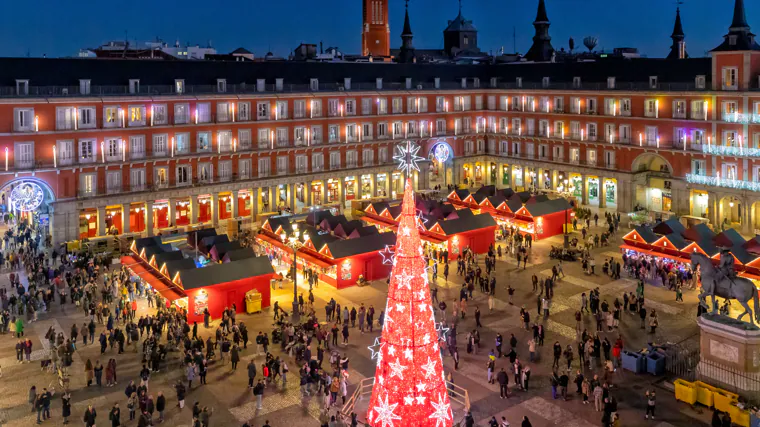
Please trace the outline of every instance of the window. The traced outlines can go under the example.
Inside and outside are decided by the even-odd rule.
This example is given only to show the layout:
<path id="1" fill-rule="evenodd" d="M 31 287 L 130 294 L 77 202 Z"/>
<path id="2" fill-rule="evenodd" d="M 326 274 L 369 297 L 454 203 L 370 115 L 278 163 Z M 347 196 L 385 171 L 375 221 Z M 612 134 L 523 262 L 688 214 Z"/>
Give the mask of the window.
<path id="1" fill-rule="evenodd" d="M 121 170 L 117 171 L 107 171 L 106 176 L 106 190 L 108 194 L 113 194 L 121 192 L 122 188 L 121 183 Z"/>
<path id="2" fill-rule="evenodd" d="M 650 76 L 649 79 L 649 85 L 650 89 L 657 89 L 658 85 L 658 77 L 656 76 Z"/>
<path id="3" fill-rule="evenodd" d="M 555 161 L 563 161 L 563 146 L 553 146 L 552 149 L 552 159 Z"/>
<path id="4" fill-rule="evenodd" d="M 231 110 L 230 103 L 224 102 L 218 102 L 217 105 L 217 122 L 227 122 L 231 120 L 231 116 L 230 111 Z"/>
<path id="5" fill-rule="evenodd" d="M 228 130 L 224 131 L 219 131 L 217 135 L 217 139 L 218 147 L 219 152 L 223 153 L 232 151 L 232 132 Z"/>
<path id="6" fill-rule="evenodd" d="M 673 101 L 673 118 L 686 118 L 686 101 L 684 100 L 677 100 Z"/>
<path id="7" fill-rule="evenodd" d="M 723 146 L 735 147 L 739 145 L 739 136 L 737 132 L 733 130 L 724 130 L 723 133 Z"/>
<path id="8" fill-rule="evenodd" d="M 371 166 L 374 164 L 374 150 L 370 149 L 363 149 L 362 154 L 362 167 Z"/>
<path id="9" fill-rule="evenodd" d="M 70 140 L 62 140 L 57 142 L 57 163 L 60 165 L 71 165 L 76 157 L 74 153 L 74 141 Z"/>
<path id="10" fill-rule="evenodd" d="M 569 162 L 573 164 L 578 164 L 580 160 L 580 149 L 576 147 L 572 147 L 574 148 L 570 148 L 569 157 Z"/>
<path id="11" fill-rule="evenodd" d="M 198 179 L 200 182 L 209 183 L 213 181 L 213 164 L 206 162 L 204 163 L 198 163 Z"/>
<path id="12" fill-rule="evenodd" d="M 190 117 L 190 109 L 189 104 L 185 103 L 181 104 L 174 104 L 174 124 L 185 124 L 189 123 Z"/>
<path id="13" fill-rule="evenodd" d="M 570 112 L 574 114 L 580 114 L 581 110 L 581 99 L 578 97 L 571 97 L 570 100 Z"/>
<path id="14" fill-rule="evenodd" d="M 153 155 L 159 157 L 166 156 L 167 152 L 168 142 L 168 134 L 159 134 L 157 135 L 153 135 L 152 143 L 152 147 Z"/>
<path id="15" fill-rule="evenodd" d="M 131 159 L 140 159 L 145 157 L 145 136 L 141 135 L 129 136 L 129 148 L 131 156 Z"/>
<path id="16" fill-rule="evenodd" d="M 227 90 L 227 84 L 226 79 L 217 79 L 217 92 L 220 93 L 225 93 Z"/>
<path id="17" fill-rule="evenodd" d="M 96 174 L 92 173 L 85 174 L 80 174 L 80 194 L 84 196 L 91 196 L 96 194 L 97 184 L 97 179 Z"/>
<path id="18" fill-rule="evenodd" d="M 521 135 L 522 130 L 521 125 L 521 119 L 517 118 L 513 118 L 512 121 L 512 134 L 515 135 Z"/>
<path id="19" fill-rule="evenodd" d="M 541 112 L 550 112 L 550 99 L 548 96 L 544 96 L 540 98 L 539 104 L 539 108 Z"/>
<path id="20" fill-rule="evenodd" d="M 707 101 L 695 100 L 691 102 L 691 119 L 696 120 L 707 120 Z"/>
<path id="21" fill-rule="evenodd" d="M 587 126 L 587 140 L 592 141 L 596 141 L 597 137 L 597 127 L 596 123 L 588 123 Z"/>
<path id="22" fill-rule="evenodd" d="M 697 75 L 695 79 L 695 85 L 697 89 L 705 89 L 706 85 L 706 80 L 705 75 Z"/>
<path id="23" fill-rule="evenodd" d="M 18 132 L 27 132 L 35 130 L 34 115 L 34 108 L 14 108 L 14 130 Z"/>
<path id="24" fill-rule="evenodd" d="M 145 116 L 146 106 L 129 106 L 128 113 L 128 120 L 129 126 L 144 126 L 146 122 L 145 121 Z"/>
<path id="25" fill-rule="evenodd" d="M 691 173 L 695 175 L 699 175 L 702 176 L 706 175 L 706 164 L 705 160 L 696 159 L 692 159 L 691 164 Z"/>
<path id="26" fill-rule="evenodd" d="M 593 166 L 597 165 L 597 151 L 594 149 L 587 149 L 586 151 L 587 157 L 587 161 L 588 165 Z"/>
<path id="27" fill-rule="evenodd" d="M 197 152 L 210 152 L 212 147 L 211 136 L 211 132 L 203 131 L 205 132 L 198 132 L 196 137 L 197 139 Z M 179 148 L 186 144 L 180 144 L 180 134 L 177 135 L 177 152 L 182 153 L 188 152 Z"/>
<path id="28" fill-rule="evenodd" d="M 354 168 L 358 167 L 358 152 L 355 150 L 350 150 L 346 152 L 346 167 L 349 168 Z"/>
<path id="29" fill-rule="evenodd" d="M 631 114 L 631 102 L 630 98 L 622 98 L 619 102 L 620 108 L 619 108 L 621 117 L 622 116 L 630 116 Z"/>
<path id="30" fill-rule="evenodd" d="M 462 131 L 465 133 L 470 133 L 472 129 L 471 119 L 470 117 L 466 117 L 462 119 Z"/>
<path id="31" fill-rule="evenodd" d="M 18 142 L 14 144 L 14 152 L 13 154 L 16 168 L 30 168 L 34 166 L 34 142 Z"/>
<path id="32" fill-rule="evenodd" d="M 328 102 L 328 116 L 330 117 L 334 117 L 339 116 L 342 110 L 340 107 L 340 103 L 338 99 L 329 99 Z"/>
<path id="33" fill-rule="evenodd" d="M 545 144 L 540 144 L 538 148 L 539 149 L 538 154 L 540 159 L 543 160 L 548 160 L 549 156 L 549 146 Z"/>
<path id="34" fill-rule="evenodd" d="M 465 155 L 470 155 L 474 153 L 474 144 L 472 140 L 465 140 L 464 149 Z"/>
<path id="35" fill-rule="evenodd" d="M 140 88 L 139 79 L 130 79 L 129 82 L 129 93 L 132 94 L 136 94 L 140 92 Z"/>
<path id="36" fill-rule="evenodd" d="M 288 105 L 287 101 L 277 101 L 276 104 L 276 119 L 278 120 L 287 119 L 288 117 Z"/>
<path id="37" fill-rule="evenodd" d="M 266 177 L 270 176 L 271 172 L 271 161 L 269 157 L 267 157 L 258 159 L 258 178 Z"/>
<path id="38" fill-rule="evenodd" d="M 178 186 L 191 184 L 192 178 L 192 165 L 178 165 L 176 169 L 177 173 L 176 182 Z"/>
<path id="39" fill-rule="evenodd" d="M 145 190 L 146 186 L 146 171 L 143 167 L 138 169 L 130 169 L 130 187 L 131 191 L 141 191 Z"/>
<path id="40" fill-rule="evenodd" d="M 428 111 L 428 107 L 427 102 L 428 101 L 427 97 L 418 97 L 417 100 L 417 111 L 421 113 L 425 113 Z"/>
<path id="41" fill-rule="evenodd" d="M 383 122 L 382 123 L 378 123 L 377 128 L 377 135 L 379 139 L 384 139 L 388 137 L 388 134 L 387 123 Z"/>
<path id="42" fill-rule="evenodd" d="M 75 129 L 76 125 L 76 107 L 56 107 L 56 130 L 70 130 Z"/>
<path id="43" fill-rule="evenodd" d="M 678 147 L 683 147 L 686 142 L 686 129 L 682 128 L 674 128 L 674 140 L 678 145 L 679 143 Z"/>
<path id="44" fill-rule="evenodd" d="M 531 136 L 535 135 L 535 120 L 533 119 L 526 119 L 526 130 L 525 134 Z"/>
<path id="45" fill-rule="evenodd" d="M 270 104 L 267 102 L 258 102 L 257 105 L 257 120 L 268 120 L 270 116 Z"/>
<path id="46" fill-rule="evenodd" d="M 738 90 L 738 68 L 734 67 L 723 67 L 722 72 L 722 90 Z"/>
<path id="47" fill-rule="evenodd" d="M 509 102 L 509 98 L 506 96 L 500 96 L 499 101 L 499 110 L 502 111 L 506 111 L 508 110 Z"/>
<path id="48" fill-rule="evenodd" d="M 555 138 L 563 138 L 564 140 L 564 123 L 561 121 L 555 121 L 554 123 L 554 127 L 553 134 Z"/>
<path id="49" fill-rule="evenodd" d="M 539 137 L 549 137 L 549 122 L 546 120 L 540 120 L 539 123 Z"/>
<path id="50" fill-rule="evenodd" d="M 310 90 L 313 91 L 318 91 L 319 89 L 319 84 L 318 79 L 314 78 L 311 78 L 310 81 Z"/>
<path id="51" fill-rule="evenodd" d="M 446 120 L 444 119 L 437 119 L 436 122 L 436 135 L 445 135 L 446 133 Z"/>
<path id="52" fill-rule="evenodd" d="M 392 100 L 392 113 L 394 114 L 398 114 L 403 113 L 403 99 L 400 97 L 394 97 Z"/>
<path id="53" fill-rule="evenodd" d="M 117 138 L 106 138 L 104 141 L 104 146 L 106 151 L 105 156 L 107 161 L 116 161 L 121 159 L 121 140 Z"/>
<path id="54" fill-rule="evenodd" d="M 323 129 L 321 125 L 315 125 L 311 127 L 311 133 L 310 137 L 311 141 L 311 144 L 318 144 L 322 142 L 323 140 L 322 133 L 323 135 Z"/>
<path id="55" fill-rule="evenodd" d="M 570 130 L 571 138 L 574 139 L 580 139 L 580 122 L 575 121 L 571 121 L 573 122 L 570 122 Z"/>
<path id="56" fill-rule="evenodd" d="M 651 99 L 649 99 L 645 101 L 645 117 L 657 117 L 658 115 L 658 104 L 657 100 Z"/>
<path id="57" fill-rule="evenodd" d="M 277 147 L 285 147 L 289 145 L 289 141 L 288 128 L 277 128 L 276 131 L 276 143 Z"/>
<path id="58" fill-rule="evenodd" d="M 630 125 L 620 125 L 619 128 L 618 134 L 618 138 L 620 142 L 627 143 L 631 142 L 631 129 Z"/>
<path id="59" fill-rule="evenodd" d="M 437 96 L 436 99 L 436 112 L 444 112 L 445 110 L 446 103 L 445 101 L 445 97 L 441 96 Z"/>
<path id="60" fill-rule="evenodd" d="M 378 161 L 380 164 L 384 164 L 388 162 L 388 147 L 379 147 L 378 152 Z"/>
<path id="61" fill-rule="evenodd" d="M 508 118 L 503 117 L 499 119 L 499 127 L 498 131 L 502 133 L 506 133 L 508 129 Z"/>
<path id="62" fill-rule="evenodd" d="M 294 118 L 304 118 L 306 113 L 306 105 L 304 100 L 295 100 L 294 103 Z"/>
<path id="63" fill-rule="evenodd" d="M 597 102 L 596 98 L 587 98 L 586 101 L 586 112 L 589 114 L 595 114 L 597 111 Z"/>
<path id="64" fill-rule="evenodd" d="M 397 139 L 402 138 L 403 135 L 402 122 L 394 122 L 392 126 L 392 133 L 393 131 L 392 137 L 393 139 Z"/>
<path id="65" fill-rule="evenodd" d="M 356 100 L 354 99 L 348 99 L 346 100 L 345 101 L 345 114 L 351 116 L 356 115 Z"/>
<path id="66" fill-rule="evenodd" d="M 229 181 L 232 177 L 232 162 L 233 161 L 229 160 L 218 161 L 218 175 L 219 181 Z"/>
<path id="67" fill-rule="evenodd" d="M 615 134 L 615 130 L 616 128 L 615 124 L 610 123 L 606 123 L 604 126 L 604 137 L 606 142 L 612 143 L 616 142 Z"/>
<path id="68" fill-rule="evenodd" d="M 733 180 L 739 179 L 737 173 L 738 169 L 736 164 L 732 163 L 722 163 L 722 172 L 721 177 L 726 179 Z"/>
<path id="69" fill-rule="evenodd" d="M 294 128 L 294 140 L 295 146 L 302 146 L 306 145 L 306 128 L 302 126 L 299 126 Z"/>
<path id="70" fill-rule="evenodd" d="M 646 126 L 645 130 L 646 134 L 646 143 L 649 145 L 653 145 L 657 144 L 658 140 L 658 131 L 656 126 Z"/>
<path id="71" fill-rule="evenodd" d="M 331 170 L 340 169 L 341 165 L 341 163 L 340 152 L 334 151 L 330 153 L 330 168 Z"/>
<path id="72" fill-rule="evenodd" d="M 311 157 L 312 159 L 312 172 L 318 172 L 323 170 L 324 168 L 324 154 L 320 152 L 318 153 L 312 153 Z"/>
<path id="73" fill-rule="evenodd" d="M 211 123 L 211 109 L 210 103 L 196 103 L 196 119 L 197 123 Z"/>
<path id="74" fill-rule="evenodd" d="M 247 150 L 251 148 L 252 142 L 251 129 L 238 129 L 238 149 L 243 150 Z"/>
<path id="75" fill-rule="evenodd" d="M 362 98 L 362 115 L 371 115 L 372 113 L 372 98 Z"/>
<path id="76" fill-rule="evenodd" d="M 603 165 L 608 168 L 614 168 L 616 167 L 615 156 L 615 152 L 610 150 L 608 150 L 604 152 L 605 159 L 604 157 L 605 164 Z"/>
<path id="77" fill-rule="evenodd" d="M 694 130 L 693 129 L 691 139 L 692 137 L 692 145 L 701 145 L 706 143 L 706 132 L 703 130 Z M 756 146 L 755 148 L 760 148 Z"/>
<path id="78" fill-rule="evenodd" d="M 238 172 L 239 178 L 244 180 L 251 178 L 251 159 L 240 159 L 238 162 Z"/>
<path id="79" fill-rule="evenodd" d="M 723 120 L 728 121 L 739 122 L 738 113 L 738 103 L 735 101 L 723 101 L 723 113 L 724 115 Z"/>
<path id="80" fill-rule="evenodd" d="M 604 103 L 604 109 L 605 115 L 614 116 L 617 114 L 617 109 L 616 100 L 613 98 L 605 98 Z"/>
<path id="81" fill-rule="evenodd" d="M 175 80 L 175 93 L 180 94 L 186 93 L 185 92 L 185 84 L 184 80 L 180 79 L 176 79 L 178 80 Z"/>
<path id="82" fill-rule="evenodd" d="M 28 95 L 29 93 L 29 80 L 18 80 L 17 78 L 16 83 L 16 94 L 19 95 Z"/>
<path id="83" fill-rule="evenodd" d="M 339 142 L 340 138 L 340 133 L 339 126 L 337 125 L 329 125 L 328 128 L 328 142 L 333 143 Z"/>
<path id="84" fill-rule="evenodd" d="M 258 132 L 258 144 L 259 148 L 269 148 L 270 146 L 270 134 L 271 134 L 269 129 L 259 129 Z"/>
<path id="85" fill-rule="evenodd" d="M 523 108 L 523 112 L 527 108 L 529 111 L 534 112 L 536 111 L 535 97 L 533 96 L 526 96 L 528 97 L 524 97 Z"/>
<path id="86" fill-rule="evenodd" d="M 349 142 L 356 142 L 359 140 L 358 137 L 357 128 L 356 124 L 347 124 L 346 127 L 346 141 Z"/>
<path id="87" fill-rule="evenodd" d="M 251 120 L 250 107 L 250 103 L 248 102 L 239 102 L 238 105 L 238 120 L 241 121 L 247 121 Z"/>
<path id="88" fill-rule="evenodd" d="M 478 110 L 482 110 L 483 108 L 483 99 L 482 95 L 476 95 L 475 100 L 475 109 Z"/>
<path id="89" fill-rule="evenodd" d="M 159 188 L 167 188 L 169 183 L 169 172 L 168 167 L 155 167 L 154 170 L 154 185 Z M 190 168 L 189 164 L 187 167 Z"/>
<path id="90" fill-rule="evenodd" d="M 361 140 L 364 141 L 371 141 L 372 139 L 372 132 L 373 128 L 371 123 L 366 123 L 362 124 L 362 129 Z"/>
<path id="91" fill-rule="evenodd" d="M 81 163 L 91 163 L 95 161 L 96 140 L 87 139 L 85 140 L 79 140 L 79 157 Z"/>
<path id="92" fill-rule="evenodd" d="M 166 104 L 160 104 L 158 105 L 153 105 L 151 108 L 151 125 L 165 125 L 168 123 L 167 108 Z"/>
<path id="93" fill-rule="evenodd" d="M 321 117 L 322 115 L 322 104 L 321 100 L 312 100 L 310 101 L 311 107 L 311 116 L 314 117 Z"/>
<path id="94" fill-rule="evenodd" d="M 385 98 L 378 98 L 377 101 L 378 108 L 377 114 L 382 115 L 387 114 L 387 99 Z"/>
<path id="95" fill-rule="evenodd" d="M 564 111 L 564 98 L 562 97 L 555 97 L 554 100 L 554 107 L 553 111 L 556 113 L 563 113 Z"/>

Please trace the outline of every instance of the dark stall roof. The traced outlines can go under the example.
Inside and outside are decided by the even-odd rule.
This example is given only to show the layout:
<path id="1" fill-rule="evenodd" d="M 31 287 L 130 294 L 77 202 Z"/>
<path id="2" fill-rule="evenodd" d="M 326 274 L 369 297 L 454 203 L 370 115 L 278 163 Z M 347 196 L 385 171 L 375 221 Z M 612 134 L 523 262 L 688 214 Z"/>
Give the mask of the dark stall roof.
<path id="1" fill-rule="evenodd" d="M 523 203 L 517 194 L 513 194 L 507 202 L 507 206 L 510 210 L 513 213 L 517 212 L 523 205 Z"/>
<path id="2" fill-rule="evenodd" d="M 712 238 L 705 238 L 697 242 L 697 245 L 710 257 L 714 256 L 720 252 L 720 249 L 712 242 Z"/>
<path id="3" fill-rule="evenodd" d="M 375 202 L 370 204 L 376 213 L 379 214 L 390 206 L 387 202 Z"/>
<path id="4" fill-rule="evenodd" d="M 548 196 L 543 194 L 537 194 L 539 195 L 534 195 L 529 198 L 525 203 L 527 204 L 531 204 L 544 202 L 550 200 Z"/>
<path id="5" fill-rule="evenodd" d="M 401 213 L 402 206 L 400 205 L 393 205 L 395 206 L 391 206 L 387 209 L 389 214 L 395 219 L 398 218 Z"/>
<path id="6" fill-rule="evenodd" d="M 480 195 L 480 194 L 488 196 L 493 196 L 496 192 L 496 187 L 493 185 L 485 185 L 478 189 L 475 193 L 476 194 Z"/>
<path id="7" fill-rule="evenodd" d="M 275 217 L 269 217 L 266 221 L 269 225 L 273 233 L 276 233 L 278 228 L 282 227 L 286 234 L 290 234 L 292 228 L 290 221 L 290 217 L 286 216 L 279 216 Z"/>
<path id="8" fill-rule="evenodd" d="M 215 243 L 211 250 L 216 251 L 216 256 L 220 258 L 224 256 L 228 252 L 234 250 L 241 249 L 240 241 L 228 241 L 226 242 L 221 242 Z"/>
<path id="9" fill-rule="evenodd" d="M 328 248 L 331 254 L 333 259 L 339 259 L 384 249 L 386 245 L 395 245 L 396 237 L 396 233 L 380 233 L 372 235 L 366 236 L 354 239 L 339 240 L 327 243 Z"/>
<path id="10" fill-rule="evenodd" d="M 328 233 L 321 234 L 311 235 L 311 240 L 313 244 L 317 251 L 319 251 L 326 244 L 333 241 L 340 240 L 339 238 L 332 235 Z"/>
<path id="11" fill-rule="evenodd" d="M 243 259 L 255 257 L 256 255 L 252 248 L 242 248 L 240 249 L 230 250 L 225 253 L 223 258 L 223 262 L 226 263 Z"/>
<path id="12" fill-rule="evenodd" d="M 187 238 L 187 244 L 192 247 L 195 247 L 196 242 L 200 243 L 203 238 L 210 236 L 214 236 L 217 234 L 215 228 L 204 228 L 206 229 L 195 230 L 188 233 Z"/>
<path id="13" fill-rule="evenodd" d="M 309 212 L 305 221 L 309 225 L 315 226 L 321 223 L 324 218 L 333 215 L 329 209 L 322 209 L 318 210 Z"/>
<path id="14" fill-rule="evenodd" d="M 340 224 L 344 224 L 348 222 L 347 218 L 343 215 L 338 215 L 336 216 L 331 216 L 325 217 L 322 221 L 323 224 L 327 224 L 327 228 L 332 231 Z"/>
<path id="15" fill-rule="evenodd" d="M 668 235 L 674 233 L 682 234 L 687 229 L 682 225 L 678 219 L 668 219 L 668 220 L 660 222 L 654 226 L 652 231 L 656 234 L 663 235 Z"/>
<path id="16" fill-rule="evenodd" d="M 498 225 L 490 214 L 485 213 L 483 214 L 461 217 L 458 219 L 446 221 L 439 223 L 445 234 L 451 235 Z"/>
<path id="17" fill-rule="evenodd" d="M 503 195 L 505 199 L 508 199 L 512 197 L 515 193 L 513 189 L 509 188 L 505 188 L 498 191 L 499 192 Z"/>
<path id="18" fill-rule="evenodd" d="M 376 226 L 364 226 L 353 231 L 360 236 L 365 236 L 369 235 L 378 234 L 379 232 Z"/>
<path id="19" fill-rule="evenodd" d="M 229 242 L 229 237 L 225 234 L 220 235 L 209 236 L 202 239 L 199 243 L 200 249 L 205 249 L 207 250 L 217 244 Z"/>
<path id="20" fill-rule="evenodd" d="M 676 249 L 681 250 L 688 246 L 690 242 L 688 242 L 682 237 L 680 233 L 674 232 L 664 236 L 674 245 Z"/>
<path id="21" fill-rule="evenodd" d="M 755 237 L 747 241 L 743 246 L 744 249 L 753 254 L 760 255 L 760 236 L 755 236 Z"/>
<path id="22" fill-rule="evenodd" d="M 185 259 L 179 260 L 167 261 L 165 264 L 167 269 L 168 275 L 170 279 L 174 279 L 175 273 L 185 270 L 192 270 L 196 269 L 196 265 L 193 259 L 186 258 Z M 159 266 L 160 269 L 163 265 Z"/>
<path id="23" fill-rule="evenodd" d="M 145 247 L 145 259 L 149 261 L 153 255 L 158 255 L 163 253 L 170 252 L 173 250 L 172 246 L 167 244 L 160 244 L 158 245 Z"/>
<path id="24" fill-rule="evenodd" d="M 746 264 L 756 259 L 758 255 L 751 254 L 741 246 L 736 246 L 732 248 L 731 247 L 730 251 L 736 258 L 740 262 L 743 264 Z"/>
<path id="25" fill-rule="evenodd" d="M 153 237 L 148 237 L 134 240 L 137 254 L 144 248 L 161 244 L 161 239 L 157 235 Z"/>
<path id="26" fill-rule="evenodd" d="M 489 197 L 490 196 L 486 193 L 476 193 L 472 195 L 472 196 L 475 202 L 478 204 L 483 203 L 481 202 Z"/>
<path id="27" fill-rule="evenodd" d="M 682 236 L 688 240 L 693 241 L 700 242 L 707 239 L 711 240 L 715 235 L 715 234 L 707 225 L 703 223 L 698 224 L 694 225 L 682 232 Z"/>
<path id="28" fill-rule="evenodd" d="M 180 271 L 180 276 L 183 288 L 187 290 L 209 286 L 269 274 L 275 274 L 267 256 L 263 257 L 246 258 L 222 264 L 212 264 L 202 268 L 197 268 L 193 270 L 184 270 Z"/>
<path id="29" fill-rule="evenodd" d="M 457 196 L 461 201 L 462 201 L 467 198 L 470 194 L 470 193 L 468 190 L 464 189 L 456 189 L 453 191 Z"/>
<path id="30" fill-rule="evenodd" d="M 522 203 L 526 203 L 532 196 L 531 192 L 527 191 L 516 192 L 512 197 L 518 197 L 519 199 Z"/>
<path id="31" fill-rule="evenodd" d="M 645 225 L 635 226 L 634 230 L 642 237 L 646 243 L 652 243 L 656 241 L 659 237 L 655 235 L 649 226 Z"/>
<path id="32" fill-rule="evenodd" d="M 713 239 L 713 243 L 717 246 L 723 248 L 731 248 L 743 245 L 746 241 L 735 229 L 729 228 L 716 235 Z"/>
<path id="33" fill-rule="evenodd" d="M 548 200 L 535 203 L 528 203 L 524 206 L 531 216 L 538 217 L 566 210 L 571 208 L 569 202 L 563 198 L 557 198 L 559 199 Z"/>
<path id="34" fill-rule="evenodd" d="M 171 251 L 167 252 L 160 253 L 155 255 L 155 261 L 156 265 L 160 268 L 165 262 L 184 259 L 184 257 L 181 251 Z"/>

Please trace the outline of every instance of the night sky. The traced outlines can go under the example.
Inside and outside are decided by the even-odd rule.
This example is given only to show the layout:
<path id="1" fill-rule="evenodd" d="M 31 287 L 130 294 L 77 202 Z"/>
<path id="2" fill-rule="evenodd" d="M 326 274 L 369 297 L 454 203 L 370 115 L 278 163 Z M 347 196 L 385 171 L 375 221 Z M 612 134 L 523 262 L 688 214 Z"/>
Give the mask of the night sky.
<path id="1" fill-rule="evenodd" d="M 123 40 L 127 31 L 129 40 L 142 42 L 160 37 L 171 44 L 177 39 L 184 43 L 204 45 L 210 40 L 221 54 L 242 46 L 261 56 L 271 49 L 276 55 L 286 56 L 301 42 L 338 46 L 344 53 L 360 53 L 361 0 L 221 0 L 133 0 L 125 2 L 38 0 L 24 1 L 5 1 L 0 16 L 0 56 L 76 56 L 80 48 L 95 47 L 109 40 Z M 668 0 L 547 0 L 548 15 L 552 23 L 550 30 L 554 49 L 567 48 L 569 36 L 582 48 L 583 37 L 598 36 L 598 48 L 637 47 L 648 57 L 664 57 L 668 52 L 675 14 L 676 2 Z M 513 52 L 513 26 L 516 30 L 516 52 L 525 53 L 530 46 L 537 0 L 463 0 L 463 15 L 475 23 L 479 31 L 480 50 L 496 52 L 502 45 L 506 52 Z M 691 56 L 702 56 L 720 43 L 731 22 L 734 0 L 686 0 L 681 10 L 688 51 Z M 457 0 L 411 0 L 409 5 L 415 48 L 442 48 L 442 30 L 457 13 Z M 404 1 L 390 0 L 391 45 L 398 48 L 403 21 Z M 760 31 L 760 1 L 746 0 L 748 22 L 756 32 Z"/>

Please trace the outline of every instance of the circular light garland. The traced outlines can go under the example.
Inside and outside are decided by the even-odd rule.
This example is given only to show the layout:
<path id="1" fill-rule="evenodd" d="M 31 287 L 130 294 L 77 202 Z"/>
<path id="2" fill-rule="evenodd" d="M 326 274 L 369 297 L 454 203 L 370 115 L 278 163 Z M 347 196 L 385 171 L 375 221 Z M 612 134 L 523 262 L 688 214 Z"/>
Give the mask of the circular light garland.
<path id="1" fill-rule="evenodd" d="M 447 144 L 443 143 L 438 143 L 433 150 L 433 154 L 436 159 L 441 163 L 442 163 L 448 160 L 450 156 L 450 150 Z"/>
<path id="2" fill-rule="evenodd" d="M 38 184 L 30 181 L 21 181 L 11 192 L 9 198 L 12 208 L 18 211 L 25 212 L 33 211 L 38 209 L 44 200 L 44 192 Z"/>

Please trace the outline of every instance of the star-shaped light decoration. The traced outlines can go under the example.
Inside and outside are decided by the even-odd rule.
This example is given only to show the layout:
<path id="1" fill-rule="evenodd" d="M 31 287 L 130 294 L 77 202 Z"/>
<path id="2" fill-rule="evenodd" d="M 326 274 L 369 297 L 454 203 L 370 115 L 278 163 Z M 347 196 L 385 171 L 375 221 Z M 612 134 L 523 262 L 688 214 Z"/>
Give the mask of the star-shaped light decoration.
<path id="1" fill-rule="evenodd" d="M 404 357 L 408 360 L 412 360 L 413 358 L 413 352 L 410 348 L 406 348 L 404 351 Z"/>
<path id="2" fill-rule="evenodd" d="M 405 272 L 401 272 L 403 273 L 397 275 L 398 279 L 397 281 L 398 283 L 398 289 L 402 289 L 406 288 L 411 290 L 411 282 L 412 280 L 415 276 L 409 274 Z"/>
<path id="3" fill-rule="evenodd" d="M 411 176 L 413 171 L 419 171 L 418 162 L 424 160 L 424 158 L 417 155 L 420 149 L 418 145 L 411 141 L 405 141 L 396 146 L 394 159 L 400 163 L 397 169 L 405 172 L 407 177 Z"/>
<path id="4" fill-rule="evenodd" d="M 382 261 L 384 265 L 394 265 L 395 263 L 395 252 L 391 250 L 389 245 L 386 245 L 384 250 L 380 251 L 379 253 L 383 259 L 383 261 Z"/>
<path id="5" fill-rule="evenodd" d="M 446 327 L 446 325 L 442 322 L 440 322 L 435 324 L 435 328 L 439 335 L 443 341 L 446 341 L 446 334 L 449 332 L 450 328 Z"/>
<path id="6" fill-rule="evenodd" d="M 381 339 L 380 337 L 376 337 L 372 346 L 368 346 L 369 351 L 370 349 L 371 355 L 371 360 L 373 359 L 377 359 L 379 364 L 381 361 L 381 354 L 384 343 L 381 343 Z"/>
<path id="7" fill-rule="evenodd" d="M 423 216 L 422 211 L 418 210 L 417 212 L 416 219 L 416 224 L 418 228 L 422 231 L 427 231 L 427 229 L 425 225 L 428 221 L 428 219 Z"/>
<path id="8" fill-rule="evenodd" d="M 374 418 L 376 426 L 387 427 L 394 427 L 394 420 L 399 420 L 402 418 L 394 413 L 394 412 L 399 403 L 388 404 L 388 396 L 386 395 L 384 399 L 381 396 L 379 399 L 378 405 L 373 408 L 375 413 L 378 414 Z"/>
<path id="9" fill-rule="evenodd" d="M 450 404 L 439 394 L 438 398 L 438 402 L 436 402 L 431 399 L 430 403 L 434 408 L 433 413 L 429 417 L 429 419 L 436 419 L 436 427 L 442 426 L 446 426 L 446 421 L 451 419 Z"/>
<path id="10" fill-rule="evenodd" d="M 389 368 L 391 369 L 390 378 L 397 377 L 398 377 L 403 380 L 403 373 L 407 368 L 408 367 L 400 363 L 399 359 L 397 358 L 395 362 L 392 362 L 388 364 Z"/>
<path id="11" fill-rule="evenodd" d="M 436 375 L 436 365 L 434 361 L 429 357 L 427 363 L 421 366 L 422 369 L 424 373 L 426 379 L 428 379 Z"/>

